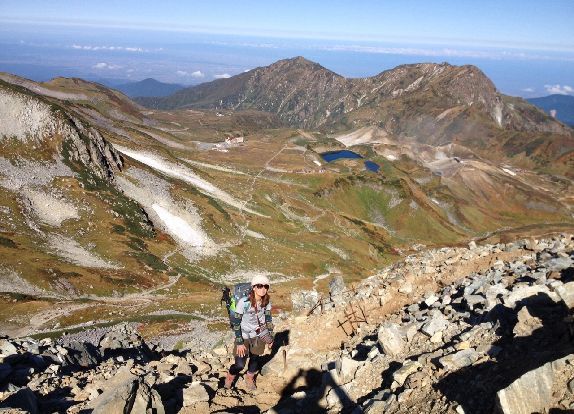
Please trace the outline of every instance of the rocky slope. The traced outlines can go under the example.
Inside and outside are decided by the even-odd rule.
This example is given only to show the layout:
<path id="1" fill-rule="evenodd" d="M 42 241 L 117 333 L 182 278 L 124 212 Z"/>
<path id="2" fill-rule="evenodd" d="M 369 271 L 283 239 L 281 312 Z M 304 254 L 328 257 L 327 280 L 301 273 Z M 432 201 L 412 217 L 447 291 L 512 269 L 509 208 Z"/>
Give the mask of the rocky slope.
<path id="1" fill-rule="evenodd" d="M 566 234 L 548 240 L 524 240 L 503 244 L 429 250 L 410 257 L 349 289 L 337 278 L 331 282 L 330 295 L 318 301 L 315 291 L 294 293 L 294 305 L 304 313 L 284 315 L 278 323 L 276 342 L 258 380 L 259 390 L 248 392 L 240 379 L 232 391 L 220 388 L 230 359 L 227 345 L 198 350 L 195 342 L 182 351 L 169 351 L 143 341 L 132 324 L 91 331 L 58 339 L 0 339 L 0 381 L 3 385 L 0 407 L 29 412 L 118 412 L 197 413 L 204 412 L 289 413 L 310 412 L 389 413 L 489 413 L 496 408 L 504 413 L 540 412 L 550 410 L 570 410 L 574 405 L 574 356 L 572 311 L 574 307 L 574 239 Z M 222 338 L 226 344 L 231 341 L 229 332 Z"/>

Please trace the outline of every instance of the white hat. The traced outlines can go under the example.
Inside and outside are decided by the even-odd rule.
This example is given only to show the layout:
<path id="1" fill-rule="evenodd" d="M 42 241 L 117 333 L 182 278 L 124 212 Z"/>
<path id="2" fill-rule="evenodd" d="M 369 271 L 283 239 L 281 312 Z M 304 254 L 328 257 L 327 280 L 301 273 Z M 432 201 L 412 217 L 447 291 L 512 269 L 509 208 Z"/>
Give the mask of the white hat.
<path id="1" fill-rule="evenodd" d="M 257 284 L 270 285 L 270 281 L 267 276 L 263 275 L 257 275 L 253 277 L 251 281 L 251 285 L 253 286 Z"/>

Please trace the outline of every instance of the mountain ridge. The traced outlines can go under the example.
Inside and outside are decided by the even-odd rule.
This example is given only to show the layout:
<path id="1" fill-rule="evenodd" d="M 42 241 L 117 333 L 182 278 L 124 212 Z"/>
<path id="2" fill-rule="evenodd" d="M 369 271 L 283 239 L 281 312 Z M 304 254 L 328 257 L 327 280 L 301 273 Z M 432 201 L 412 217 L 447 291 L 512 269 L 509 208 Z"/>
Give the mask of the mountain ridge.
<path id="1" fill-rule="evenodd" d="M 454 66 L 447 63 L 423 63 L 402 65 L 367 78 L 345 78 L 301 56 L 276 62 L 227 79 L 222 79 L 182 90 L 167 98 L 135 99 L 138 103 L 151 108 L 169 109 L 256 110 L 274 113 L 288 126 L 318 130 L 328 134 L 342 133 L 373 125 L 399 141 L 414 141 L 425 144 L 444 145 L 451 143 L 462 143 L 478 153 L 490 156 L 495 152 L 500 153 L 502 158 L 513 159 L 520 165 L 530 168 L 547 169 L 556 162 L 561 165 L 568 165 L 574 153 L 574 131 L 524 100 L 501 94 L 490 79 L 478 68 L 472 65 Z"/>
<path id="2" fill-rule="evenodd" d="M 574 96 L 557 94 L 553 94 L 545 97 L 531 98 L 527 99 L 527 101 L 535 105 L 560 121 L 574 128 Z M 552 113 L 554 110 L 554 116 Z"/>

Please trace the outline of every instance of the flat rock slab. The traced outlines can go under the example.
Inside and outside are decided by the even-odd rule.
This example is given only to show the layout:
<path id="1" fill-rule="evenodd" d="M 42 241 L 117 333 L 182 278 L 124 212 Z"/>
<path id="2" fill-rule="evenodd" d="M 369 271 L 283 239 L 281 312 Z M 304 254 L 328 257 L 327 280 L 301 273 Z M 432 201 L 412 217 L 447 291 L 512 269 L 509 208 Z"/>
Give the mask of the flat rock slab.
<path id="1" fill-rule="evenodd" d="M 542 366 L 523 375 L 506 388 L 497 392 L 497 403 L 500 409 L 503 414 L 529 414 L 535 412 L 545 412 L 550 405 L 552 400 L 553 374 L 552 361 Z"/>
<path id="2" fill-rule="evenodd" d="M 440 364 L 445 368 L 450 371 L 454 371 L 470 365 L 477 361 L 480 355 L 474 348 L 470 348 L 468 349 L 464 349 L 449 355 L 443 357 L 439 359 Z"/>

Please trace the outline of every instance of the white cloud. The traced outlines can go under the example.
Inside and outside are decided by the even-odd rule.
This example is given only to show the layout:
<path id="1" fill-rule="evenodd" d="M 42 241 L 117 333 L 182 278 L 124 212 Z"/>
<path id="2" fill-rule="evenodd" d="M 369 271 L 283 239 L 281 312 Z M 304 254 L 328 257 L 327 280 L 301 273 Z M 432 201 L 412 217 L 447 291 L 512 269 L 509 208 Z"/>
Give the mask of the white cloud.
<path id="1" fill-rule="evenodd" d="M 147 52 L 149 50 L 138 47 L 134 47 L 112 46 L 101 46 L 83 45 L 79 45 L 75 44 L 71 46 L 74 49 L 81 50 L 98 51 L 102 50 L 111 51 L 118 51 L 139 52 Z"/>
<path id="2" fill-rule="evenodd" d="M 107 69 L 111 70 L 120 69 L 123 67 L 119 65 L 116 65 L 103 62 L 101 62 L 94 65 L 93 68 L 98 69 Z"/>
<path id="3" fill-rule="evenodd" d="M 216 79 L 220 79 L 229 78 L 232 76 L 229 74 L 226 73 L 222 74 L 217 74 L 213 76 Z"/>
<path id="4" fill-rule="evenodd" d="M 574 94 L 574 88 L 568 85 L 561 85 L 557 84 L 555 85 L 546 85 L 544 86 L 547 92 L 552 94 L 556 94 L 569 95 Z"/>
<path id="5" fill-rule="evenodd" d="M 531 87 L 526 87 L 528 88 L 523 88 L 522 91 L 531 93 L 536 91 L 535 90 L 535 89 Z"/>
<path id="6" fill-rule="evenodd" d="M 527 51 L 529 52 L 523 52 L 511 50 L 495 49 L 490 48 L 482 50 L 474 49 L 467 49 L 443 47 L 431 47 L 427 48 L 419 47 L 390 47 L 376 46 L 350 45 L 341 44 L 343 45 L 325 46 L 320 46 L 319 49 L 330 51 L 338 51 L 377 54 L 386 54 L 415 56 L 438 57 L 462 57 L 466 58 L 503 59 L 538 60 L 556 60 L 556 56 Z M 573 57 L 569 56 L 558 60 L 573 61 Z"/>
<path id="7" fill-rule="evenodd" d="M 190 72 L 179 70 L 175 73 L 179 76 L 186 77 L 190 77 L 198 79 L 201 78 L 205 77 L 205 74 L 198 70 L 199 71 Z"/>

